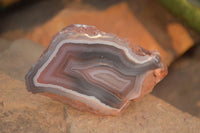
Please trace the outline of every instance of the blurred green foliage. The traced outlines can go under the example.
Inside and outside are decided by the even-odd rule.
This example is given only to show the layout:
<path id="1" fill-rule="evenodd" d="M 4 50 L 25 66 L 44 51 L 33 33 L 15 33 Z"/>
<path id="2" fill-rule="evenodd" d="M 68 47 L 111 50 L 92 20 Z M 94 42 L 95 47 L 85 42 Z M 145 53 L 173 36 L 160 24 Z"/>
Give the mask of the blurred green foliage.
<path id="1" fill-rule="evenodd" d="M 200 4 L 200 0 L 192 0 L 194 1 L 190 0 L 159 0 L 161 4 L 162 4 L 167 8 L 175 15 L 179 18 L 183 19 L 186 23 L 198 32 L 200 33 L 200 8 L 198 8 L 199 4 Z"/>

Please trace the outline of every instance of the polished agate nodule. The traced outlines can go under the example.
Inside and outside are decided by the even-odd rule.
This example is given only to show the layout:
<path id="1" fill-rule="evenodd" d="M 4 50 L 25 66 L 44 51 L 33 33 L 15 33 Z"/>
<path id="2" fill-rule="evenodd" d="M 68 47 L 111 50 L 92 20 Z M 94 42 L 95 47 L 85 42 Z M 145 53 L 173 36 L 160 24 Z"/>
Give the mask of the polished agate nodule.
<path id="1" fill-rule="evenodd" d="M 28 90 L 34 93 L 40 93 L 57 100 L 61 101 L 81 110 L 85 110 L 104 115 L 117 115 L 129 104 L 130 100 L 135 100 L 141 97 L 145 94 L 151 91 L 154 86 L 166 75 L 167 70 L 161 61 L 158 51 L 148 51 L 130 42 L 120 38 L 115 35 L 106 33 L 99 30 L 92 26 L 75 24 L 67 27 L 54 36 L 48 49 L 44 52 L 39 60 L 26 75 L 26 84 Z"/>

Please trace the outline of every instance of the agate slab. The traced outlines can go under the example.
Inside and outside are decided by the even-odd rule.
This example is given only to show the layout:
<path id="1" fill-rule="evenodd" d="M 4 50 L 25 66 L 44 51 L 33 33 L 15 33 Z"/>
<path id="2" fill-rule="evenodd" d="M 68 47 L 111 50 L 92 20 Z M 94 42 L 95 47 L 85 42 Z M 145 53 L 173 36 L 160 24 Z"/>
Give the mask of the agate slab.
<path id="1" fill-rule="evenodd" d="M 167 75 L 167 67 L 162 63 L 160 55 L 157 51 L 149 51 L 126 40 L 118 37 L 115 35 L 106 33 L 99 30 L 93 26 L 74 24 L 65 28 L 54 36 L 48 48 L 44 52 L 38 61 L 29 71 L 26 76 L 26 81 L 27 89 L 33 93 L 39 93 L 68 104 L 78 109 L 104 115 L 117 115 L 128 105 L 131 100 L 135 100 L 141 97 L 145 94 L 151 91 L 156 84 Z"/>

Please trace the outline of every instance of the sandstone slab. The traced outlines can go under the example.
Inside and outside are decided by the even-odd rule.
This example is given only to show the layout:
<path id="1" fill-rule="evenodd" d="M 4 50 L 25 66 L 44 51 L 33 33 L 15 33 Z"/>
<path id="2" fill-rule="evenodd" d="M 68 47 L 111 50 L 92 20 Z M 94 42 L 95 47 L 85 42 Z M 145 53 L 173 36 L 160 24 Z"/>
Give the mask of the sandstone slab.
<path id="1" fill-rule="evenodd" d="M 195 40 L 188 30 L 166 11 L 156 2 L 153 2 L 149 0 L 141 1 L 137 0 L 133 2 L 126 1 L 117 3 L 108 7 L 103 10 L 98 10 L 98 3 L 94 5 L 92 9 L 87 6 L 83 4 L 81 9 L 75 6 L 68 7 L 59 12 L 57 15 L 42 25 L 35 28 L 27 35 L 28 38 L 38 43 L 48 46 L 52 36 L 58 32 L 63 28 L 68 25 L 77 23 L 80 24 L 94 25 L 101 30 L 109 33 L 113 33 L 118 35 L 118 36 L 127 38 L 137 44 L 149 50 L 156 49 L 160 52 L 164 59 L 167 64 L 170 64 L 174 58 L 185 52 L 189 48 L 193 45 Z"/>
<path id="2" fill-rule="evenodd" d="M 200 46 L 198 45 L 193 48 L 187 53 L 174 63 L 171 66 L 169 70 L 169 75 L 156 87 L 155 88 L 153 92 L 154 95 L 161 98 L 180 109 L 191 114 L 196 116 L 200 118 L 200 85 L 200 81 L 199 77 L 200 73 L 200 61 L 199 63 L 200 57 Z"/>
<path id="3" fill-rule="evenodd" d="M 10 41 L 4 39 L 0 39 L 0 53 L 1 53 L 8 48 L 9 48 L 9 47 L 11 43 Z"/>
<path id="4" fill-rule="evenodd" d="M 32 42 L 30 40 L 24 39 L 20 39 L 15 41 L 13 41 L 9 46 L 7 41 L 1 42 L 0 47 L 1 49 L 2 47 L 2 52 L 0 54 L 0 70 L 15 78 L 20 80 L 24 80 L 25 73 L 30 69 L 30 65 L 31 67 L 37 60 L 43 51 L 45 49 L 42 46 Z M 3 50 L 4 47 L 5 50 Z"/>
<path id="5" fill-rule="evenodd" d="M 161 132 L 165 133 L 172 132 L 181 132 L 185 133 L 192 132 L 197 133 L 200 129 L 200 120 L 190 115 L 179 110 L 167 103 L 149 94 L 137 102 L 131 102 L 130 106 L 119 116 L 114 117 L 112 116 L 100 116 L 85 112 L 78 111 L 70 106 L 60 103 L 42 95 L 29 93 L 26 89 L 25 83 L 22 79 L 28 70 L 38 57 L 44 48 L 28 40 L 21 39 L 16 41 L 5 52 L 0 55 L 5 61 L 10 61 L 16 63 L 10 67 L 9 62 L 1 62 L 8 67 L 1 68 L 0 77 L 0 131 L 5 132 L 36 132 L 40 133 L 51 132 L 57 132 L 86 133 L 99 133 L 103 132 L 107 133 L 114 132 L 118 133 L 145 132 L 159 133 Z M 26 44 L 26 50 L 21 51 L 20 48 Z M 12 60 L 13 56 L 9 55 L 16 55 L 16 60 Z M 20 65 L 22 60 L 25 65 Z"/>
<path id="6" fill-rule="evenodd" d="M 200 129 L 200 120 L 186 113 L 184 113 L 161 100 L 151 95 L 146 96 L 138 102 L 132 102 L 122 115 L 116 117 L 108 116 L 100 116 L 85 112 L 81 112 L 69 106 L 40 95 L 35 95 L 27 92 L 24 82 L 17 80 L 15 80 L 2 72 L 0 72 L 0 128 L 1 132 L 17 132 L 15 133 L 29 132 L 46 133 L 44 132 L 60 133 L 64 132 L 79 133 L 108 133 L 112 132 L 121 133 L 127 132 L 126 133 L 138 132 L 143 133 L 147 132 L 156 133 L 161 133 L 178 132 L 187 133 L 189 132 L 198 133 Z"/>

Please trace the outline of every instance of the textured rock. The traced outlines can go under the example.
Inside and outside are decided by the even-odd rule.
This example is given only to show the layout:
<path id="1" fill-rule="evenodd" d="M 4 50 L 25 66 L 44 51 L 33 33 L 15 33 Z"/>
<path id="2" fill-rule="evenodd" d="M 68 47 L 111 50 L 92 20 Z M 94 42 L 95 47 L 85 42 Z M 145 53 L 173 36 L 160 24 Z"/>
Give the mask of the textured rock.
<path id="1" fill-rule="evenodd" d="M 198 44 L 197 46 L 193 48 L 187 53 L 178 60 L 171 66 L 169 70 L 170 72 L 168 76 L 159 84 L 158 85 L 153 92 L 154 95 L 161 98 L 180 109 L 191 114 L 199 117 L 200 118 L 200 81 L 199 77 L 200 73 L 200 61 L 199 63 L 200 57 L 200 47 Z"/>
<path id="2" fill-rule="evenodd" d="M 24 83 L 20 81 L 15 80 L 4 74 L 0 72 L 0 116 L 0 128 L 2 132 L 35 132 L 39 133 L 50 132 L 54 132 L 89 133 L 108 133 L 113 132 L 120 133 L 143 132 L 163 133 L 176 132 L 188 133 L 189 132 L 197 133 L 200 129 L 200 120 L 188 114 L 185 114 L 170 105 L 159 99 L 151 95 L 145 97 L 139 101 L 135 103 L 131 103 L 129 107 L 124 112 L 121 116 L 116 117 L 106 116 L 108 117 L 94 115 L 90 113 L 85 112 L 81 112 L 72 108 L 71 107 L 52 100 L 46 97 L 39 95 L 33 95 L 27 92 Z"/>
<path id="3" fill-rule="evenodd" d="M 131 1 L 127 0 L 123 1 L 111 1 L 89 0 L 71 1 L 67 0 L 63 1 L 58 1 L 50 0 L 48 1 L 42 1 L 31 5 L 31 8 L 25 8 L 13 13 L 6 16 L 0 21 L 1 29 L 1 37 L 11 40 L 14 40 L 18 38 L 22 38 L 26 36 L 32 40 L 39 43 L 39 44 L 48 45 L 50 40 L 53 35 L 59 31 L 64 27 L 71 24 L 78 23 L 91 25 L 95 25 L 99 29 L 109 33 L 113 33 L 131 40 L 137 44 L 149 50 L 153 49 L 157 49 L 165 59 L 166 64 L 170 64 L 174 59 L 182 54 L 189 48 L 193 45 L 196 40 L 197 35 L 192 32 L 188 28 L 183 26 L 179 21 L 162 7 L 157 1 L 147 0 L 137 0 Z M 65 8 L 64 10 L 60 11 L 64 6 Z M 50 18 L 56 14 L 58 14 L 51 19 Z"/>
<path id="4" fill-rule="evenodd" d="M 11 43 L 10 46 L 6 46 L 7 48 L 0 53 L 0 70 L 17 79 L 24 80 L 25 73 L 29 70 L 31 65 L 33 65 L 34 61 L 35 63 L 39 57 L 44 49 L 42 46 L 25 39 L 20 39 Z M 2 45 L 7 45 L 7 42 L 4 41 L 4 42 L 0 44 L 0 49 Z"/>
<path id="5" fill-rule="evenodd" d="M 122 115 L 116 117 L 108 116 L 100 116 L 85 112 L 82 112 L 72 108 L 59 102 L 54 101 L 44 96 L 38 95 L 34 95 L 27 92 L 25 86 L 24 82 L 12 79 L 12 78 L 1 72 L 0 73 L 0 128 L 1 132 L 13 132 L 20 133 L 31 132 L 44 133 L 48 132 L 57 133 L 67 132 L 76 133 L 108 133 L 112 132 L 121 133 L 127 133 L 138 132 L 143 133 L 147 132 L 158 133 L 163 132 L 161 133 L 177 132 L 186 133 L 190 132 L 194 133 L 198 133 L 200 129 L 200 120 L 186 113 L 180 111 L 170 105 L 159 99 L 151 95 L 146 96 L 138 102 L 132 103 L 130 105 L 124 112 Z"/>
<path id="6" fill-rule="evenodd" d="M 47 46 L 52 36 L 66 26 L 72 24 L 77 23 L 81 24 L 94 25 L 101 30 L 109 33 L 113 33 L 118 35 L 118 36 L 127 38 L 131 40 L 137 44 L 147 49 L 157 49 L 161 54 L 167 64 L 169 64 L 176 56 L 181 54 L 193 45 L 193 40 L 186 28 L 185 28 L 179 23 L 168 13 L 155 2 L 149 0 L 141 1 L 137 0 L 133 2 L 122 2 L 114 5 L 104 10 L 99 10 L 83 8 L 78 10 L 76 7 L 62 10 L 60 13 L 46 23 L 34 29 L 29 33 L 27 37 L 32 40 L 43 45 Z M 150 5 L 153 8 L 148 9 Z"/>
<path id="7" fill-rule="evenodd" d="M 26 71 L 31 66 L 24 65 L 19 68 L 16 64 L 15 67 L 22 73 L 17 73 L 14 77 L 11 73 L 10 77 L 3 72 L 0 72 L 0 132 L 32 132 L 43 133 L 48 132 L 53 133 L 57 132 L 86 133 L 99 133 L 103 132 L 108 133 L 112 132 L 121 133 L 128 132 L 126 133 L 137 132 L 148 132 L 159 133 L 178 132 L 187 133 L 189 132 L 198 133 L 200 129 L 200 120 L 186 113 L 184 113 L 161 100 L 151 95 L 146 96 L 138 102 L 132 102 L 128 108 L 124 111 L 122 115 L 116 117 L 110 116 L 102 116 L 94 115 L 90 113 L 84 112 L 79 111 L 69 106 L 53 100 L 47 97 L 40 95 L 34 95 L 30 93 L 26 90 L 25 84 L 21 79 L 21 75 L 25 75 Z M 28 47 L 35 43 L 25 40 L 21 40 L 21 44 L 25 41 L 27 46 L 26 50 L 30 52 L 28 52 L 19 58 L 27 62 L 34 62 L 38 59 L 38 54 L 33 53 L 44 50 L 42 47 L 38 49 L 38 44 L 33 45 L 35 47 Z M 17 56 L 20 48 L 22 47 L 18 44 L 15 49 L 11 52 Z M 8 59 L 10 60 L 9 56 L 4 56 L 5 60 Z M 4 70 L 5 72 L 9 70 L 15 70 L 15 68 L 10 69 L 6 70 L 6 67 Z M 6 61 L 4 64 L 6 65 Z"/>
<path id="8" fill-rule="evenodd" d="M 1 53 L 8 48 L 9 48 L 9 47 L 11 43 L 10 41 L 2 39 L 0 39 L 0 53 Z"/>

